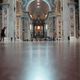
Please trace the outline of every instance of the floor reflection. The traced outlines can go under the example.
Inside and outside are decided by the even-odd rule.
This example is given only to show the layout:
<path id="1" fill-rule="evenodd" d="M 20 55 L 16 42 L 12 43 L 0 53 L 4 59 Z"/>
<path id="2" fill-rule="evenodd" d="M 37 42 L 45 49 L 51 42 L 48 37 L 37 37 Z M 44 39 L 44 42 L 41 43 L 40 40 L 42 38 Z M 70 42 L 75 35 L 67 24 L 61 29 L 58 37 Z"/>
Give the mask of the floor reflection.
<path id="1" fill-rule="evenodd" d="M 10 43 L 6 44 L 6 42 L 4 45 L 0 43 L 0 80 L 80 80 L 80 43 L 78 42 L 74 42 L 70 43 L 66 42 L 46 42 L 48 41 L 44 42 L 43 41 L 41 42 L 31 42 L 15 43 Z"/>

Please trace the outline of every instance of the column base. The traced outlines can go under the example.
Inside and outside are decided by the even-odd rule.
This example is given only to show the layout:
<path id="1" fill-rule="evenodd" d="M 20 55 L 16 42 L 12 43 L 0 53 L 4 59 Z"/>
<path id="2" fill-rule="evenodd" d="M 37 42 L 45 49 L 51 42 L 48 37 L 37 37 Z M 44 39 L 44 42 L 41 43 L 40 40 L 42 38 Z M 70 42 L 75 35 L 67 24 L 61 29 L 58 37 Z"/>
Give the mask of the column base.
<path id="1" fill-rule="evenodd" d="M 76 41 L 78 39 L 74 37 L 70 37 L 70 41 Z"/>
<path id="2" fill-rule="evenodd" d="M 10 41 L 6 36 L 4 39 L 5 44 L 6 43 L 10 42 Z"/>
<path id="3" fill-rule="evenodd" d="M 21 39 L 17 39 L 13 42 L 22 42 L 22 40 Z"/>

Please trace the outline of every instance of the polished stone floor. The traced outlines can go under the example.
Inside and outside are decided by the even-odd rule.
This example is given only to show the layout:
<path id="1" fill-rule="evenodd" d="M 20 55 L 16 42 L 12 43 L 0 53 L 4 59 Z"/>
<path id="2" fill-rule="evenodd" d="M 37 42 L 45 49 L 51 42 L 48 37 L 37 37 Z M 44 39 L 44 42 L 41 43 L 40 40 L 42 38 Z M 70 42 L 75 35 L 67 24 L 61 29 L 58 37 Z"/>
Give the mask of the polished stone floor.
<path id="1" fill-rule="evenodd" d="M 39 42 L 29 42 L 13 43 L 0 43 L 0 80 L 80 80 L 80 42 L 49 42 L 45 41 L 47 42 L 42 41 L 42 42 L 37 41 Z"/>

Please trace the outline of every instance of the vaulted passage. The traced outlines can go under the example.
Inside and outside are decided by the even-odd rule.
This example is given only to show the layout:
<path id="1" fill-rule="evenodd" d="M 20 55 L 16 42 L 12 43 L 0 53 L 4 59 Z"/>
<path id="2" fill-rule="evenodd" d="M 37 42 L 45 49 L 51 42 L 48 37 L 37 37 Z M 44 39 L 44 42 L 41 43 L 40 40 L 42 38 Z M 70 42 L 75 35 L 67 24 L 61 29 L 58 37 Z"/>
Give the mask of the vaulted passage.
<path id="1" fill-rule="evenodd" d="M 42 38 L 46 38 L 45 25 L 45 21 L 48 16 L 49 11 L 49 7 L 47 3 L 42 0 L 37 0 L 33 1 L 29 6 L 28 9 L 30 18 L 32 19 L 32 23 L 33 29 L 31 35 L 32 40 L 34 37 L 35 39 L 40 38 L 41 39 Z"/>
<path id="2" fill-rule="evenodd" d="M 71 41 L 76 40 L 80 38 L 80 9 L 79 0 L 67 0 L 63 1 L 59 0 L 11 0 L 13 1 L 6 0 L 8 1 L 4 0 L 0 2 L 0 12 L 1 16 L 0 25 L 0 31 L 1 33 L 1 28 L 6 27 L 7 27 L 6 32 L 6 39 L 4 40 L 11 41 L 12 38 L 14 42 L 15 41 L 25 41 L 30 40 L 28 41 L 35 40 L 36 40 L 37 37 L 40 40 L 55 40 L 55 41 L 59 40 L 63 41 L 68 40 L 69 37 Z"/>
<path id="3" fill-rule="evenodd" d="M 0 80 L 80 80 L 80 0 L 0 0 Z"/>

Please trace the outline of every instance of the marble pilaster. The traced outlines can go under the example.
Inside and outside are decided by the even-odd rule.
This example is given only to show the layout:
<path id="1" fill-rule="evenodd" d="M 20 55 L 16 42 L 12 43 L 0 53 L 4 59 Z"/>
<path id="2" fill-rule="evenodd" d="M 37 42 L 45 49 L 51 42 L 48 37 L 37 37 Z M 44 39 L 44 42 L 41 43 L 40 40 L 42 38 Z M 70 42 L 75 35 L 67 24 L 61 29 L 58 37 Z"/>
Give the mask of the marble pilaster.
<path id="1" fill-rule="evenodd" d="M 70 0 L 63 0 L 63 35 L 64 33 L 63 37 L 65 41 L 66 40 L 68 39 L 68 36 L 70 36 L 70 18 L 69 17 L 70 15 L 68 2 Z"/>
<path id="2" fill-rule="evenodd" d="M 3 18 L 2 22 L 3 20 L 3 27 L 7 27 L 6 32 L 6 38 L 9 42 L 12 36 L 13 40 L 14 40 L 15 36 L 14 32 L 15 34 L 15 0 L 4 0 L 3 2 L 4 6 L 3 4 L 3 11 L 2 9 L 3 13 L 2 12 L 3 17 L 2 20 Z"/>

